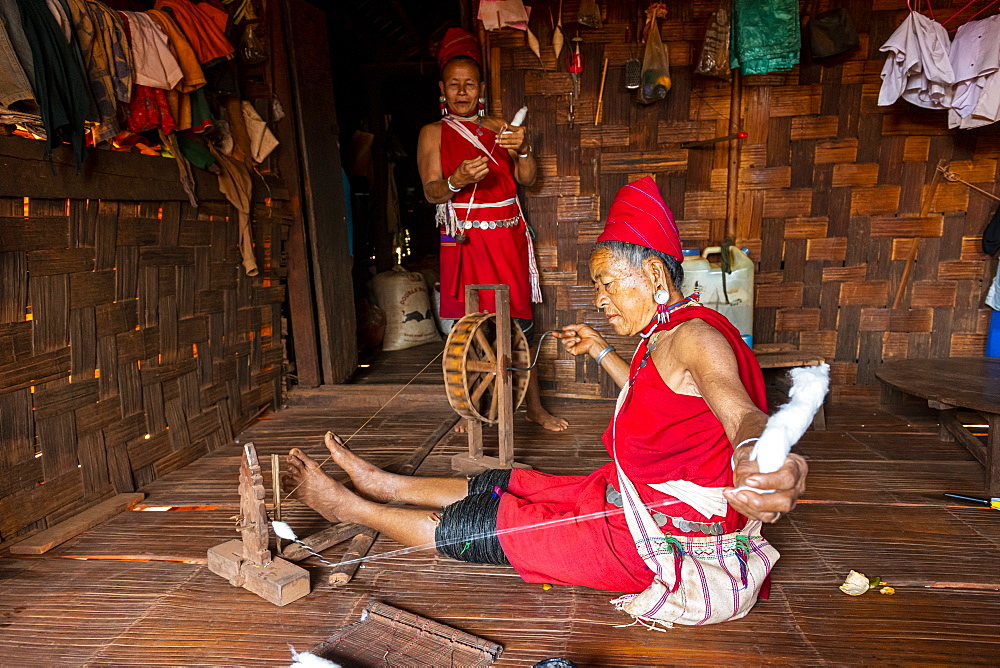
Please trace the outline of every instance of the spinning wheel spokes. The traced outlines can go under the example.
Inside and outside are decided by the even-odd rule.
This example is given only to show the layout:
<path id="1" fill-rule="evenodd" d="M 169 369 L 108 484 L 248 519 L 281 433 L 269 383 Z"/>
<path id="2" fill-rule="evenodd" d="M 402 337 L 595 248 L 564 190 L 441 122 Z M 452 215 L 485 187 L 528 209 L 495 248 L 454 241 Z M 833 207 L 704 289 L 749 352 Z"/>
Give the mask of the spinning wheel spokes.
<path id="1" fill-rule="evenodd" d="M 454 410 L 461 416 L 491 424 L 498 423 L 499 403 L 496 372 L 497 364 L 496 325 L 495 314 L 476 313 L 465 316 L 455 324 L 446 342 L 443 365 L 447 396 Z M 531 362 L 526 338 L 517 323 L 512 323 L 512 339 L 510 368 L 527 368 Z M 526 393 L 530 371 L 512 371 L 511 376 L 512 400 L 514 411 L 520 406 Z"/>

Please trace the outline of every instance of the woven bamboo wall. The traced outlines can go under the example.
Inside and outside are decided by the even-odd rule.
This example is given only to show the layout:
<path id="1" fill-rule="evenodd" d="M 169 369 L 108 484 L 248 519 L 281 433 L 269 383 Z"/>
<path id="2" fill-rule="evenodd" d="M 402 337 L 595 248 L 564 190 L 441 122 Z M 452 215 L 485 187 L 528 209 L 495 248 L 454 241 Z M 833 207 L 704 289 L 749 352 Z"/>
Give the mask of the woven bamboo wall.
<path id="1" fill-rule="evenodd" d="M 906 0 L 838 1 L 849 9 L 861 34 L 861 47 L 848 54 L 776 74 L 747 76 L 743 78 L 742 127 L 750 136 L 743 142 L 738 205 L 738 243 L 750 247 L 756 266 L 755 343 L 783 342 L 818 351 L 832 363 L 836 394 L 874 396 L 876 367 L 886 359 L 982 355 L 989 313 L 982 301 L 996 265 L 979 250 L 980 236 L 995 203 L 960 184 L 942 183 L 927 220 L 916 217 L 939 158 L 952 160 L 952 169 L 981 187 L 992 191 L 997 175 L 1000 140 L 996 125 L 971 131 L 948 131 L 946 113 L 923 110 L 902 101 L 888 108 L 876 105 L 884 56 L 877 49 L 906 16 Z M 685 247 L 702 248 L 722 241 L 726 207 L 727 145 L 684 150 L 679 143 L 728 134 L 730 85 L 692 72 L 715 1 L 669 2 L 669 16 L 660 27 L 670 52 L 673 87 L 665 101 L 643 108 L 624 88 L 624 63 L 632 54 L 641 59 L 643 50 L 626 43 L 636 4 L 614 0 L 600 2 L 606 23 L 599 30 L 576 25 L 577 1 L 563 1 L 563 23 L 568 40 L 579 32 L 585 63 L 575 125 L 568 122 L 569 93 L 574 89 L 563 55 L 557 64 L 551 48 L 550 10 L 556 14 L 559 2 L 534 2 L 531 26 L 543 45 L 541 62 L 526 46 L 523 32 L 506 30 L 489 34 L 490 75 L 500 83 L 491 87 L 493 111 L 510 118 L 522 103 L 531 108 L 528 120 L 542 176 L 526 193 L 527 214 L 538 236 L 536 244 L 546 302 L 536 311 L 542 330 L 583 320 L 607 332 L 606 320 L 594 309 L 586 259 L 616 190 L 630 180 L 652 173 L 678 220 Z M 543 387 L 551 393 L 576 396 L 610 395 L 612 388 L 589 360 L 564 359 L 552 345 L 544 351 Z M 899 310 L 890 308 L 913 237 L 923 239 L 910 285 Z M 594 125 L 603 58 L 609 58 L 602 124 Z M 945 3 L 934 3 L 939 18 L 952 14 Z M 818 12 L 830 3 L 814 2 Z M 611 338 L 627 350 L 630 343 Z"/>
<path id="2" fill-rule="evenodd" d="M 282 248 L 290 218 L 281 205 L 256 207 L 254 229 L 260 275 L 250 279 L 241 272 L 235 211 L 225 202 L 202 202 L 199 209 L 178 201 L 141 202 L 0 197 L 0 540 L 48 526 L 115 492 L 131 491 L 229 441 L 264 409 L 280 401 L 282 358 L 280 310 L 284 296 Z M 161 159 L 163 169 L 174 170 L 173 164 Z"/>

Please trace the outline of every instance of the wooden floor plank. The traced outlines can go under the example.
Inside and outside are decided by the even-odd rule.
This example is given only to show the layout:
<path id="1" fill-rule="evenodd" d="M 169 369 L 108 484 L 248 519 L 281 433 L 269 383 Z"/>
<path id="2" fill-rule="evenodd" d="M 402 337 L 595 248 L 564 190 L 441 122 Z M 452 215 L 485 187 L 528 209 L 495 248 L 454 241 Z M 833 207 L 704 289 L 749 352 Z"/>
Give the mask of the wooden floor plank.
<path id="1" fill-rule="evenodd" d="M 350 584 L 334 589 L 327 582 L 328 567 L 314 556 L 301 562 L 311 574 L 313 592 L 281 609 L 211 573 L 199 562 L 208 547 L 233 538 L 240 445 L 229 445 L 146 487 L 146 505 L 215 506 L 214 510 L 126 512 L 35 559 L 0 558 L 0 654 L 5 664 L 47 663 L 81 665 L 286 665 L 289 645 L 306 650 L 357 618 L 372 597 L 504 645 L 500 666 L 529 666 L 547 657 L 563 656 L 585 666 L 777 664 L 944 663 L 992 664 L 1000 651 L 1000 592 L 924 588 L 928 582 L 953 582 L 984 586 L 999 582 L 1000 515 L 990 510 L 962 506 L 941 496 L 942 491 L 970 491 L 982 484 L 982 470 L 958 445 L 938 441 L 936 420 L 930 412 L 884 411 L 869 405 L 829 405 L 827 432 L 809 432 L 796 449 L 810 460 L 809 486 L 802 505 L 764 533 L 783 554 L 773 573 L 772 595 L 744 619 L 722 625 L 652 633 L 641 627 L 615 628 L 629 619 L 610 605 L 611 593 L 524 583 L 511 568 L 457 563 L 430 551 L 395 554 L 400 546 L 381 536 Z M 378 387 L 379 379 L 405 375 L 383 367 L 354 388 L 368 388 L 344 401 L 336 399 L 345 388 L 317 389 L 288 409 L 257 422 L 238 439 L 254 441 L 262 462 L 265 486 L 270 488 L 270 456 L 296 446 L 322 456 L 322 432 L 353 433 L 398 386 Z M 584 475 L 608 461 L 601 437 L 612 412 L 610 402 L 551 402 L 555 412 L 571 421 L 570 431 L 550 433 L 516 415 L 515 458 L 547 472 Z M 381 464 L 403 461 L 451 413 L 442 397 L 388 406 L 351 441 L 351 448 Z M 464 434 L 446 434 L 418 468 L 417 475 L 453 476 L 450 458 L 468 447 Z M 898 585 L 896 596 L 846 597 L 837 588 L 851 568 Z M 300 536 L 329 524 L 309 509 L 290 501 L 282 509 Z M 416 370 L 436 353 L 429 347 L 409 354 L 404 365 Z M 177 561 L 104 561 L 108 553 L 150 559 L 177 557 Z M 485 429 L 486 451 L 496 447 L 496 429 Z M 327 560 L 336 562 L 346 543 L 323 552 Z"/>

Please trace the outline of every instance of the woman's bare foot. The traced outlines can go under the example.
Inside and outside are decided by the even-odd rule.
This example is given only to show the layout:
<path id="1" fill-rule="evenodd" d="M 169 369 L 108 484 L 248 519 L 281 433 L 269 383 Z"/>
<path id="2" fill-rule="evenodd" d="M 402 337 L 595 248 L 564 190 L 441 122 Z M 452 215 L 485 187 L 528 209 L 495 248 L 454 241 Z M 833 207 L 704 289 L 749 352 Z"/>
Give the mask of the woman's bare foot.
<path id="1" fill-rule="evenodd" d="M 569 424 L 567 420 L 554 416 L 542 408 L 533 410 L 529 407 L 526 414 L 526 419 L 539 424 L 545 429 L 553 431 L 562 431 L 568 428 Z"/>
<path id="2" fill-rule="evenodd" d="M 290 452 L 287 458 L 287 469 L 281 476 L 282 487 L 285 493 L 313 509 L 329 521 L 336 522 L 345 519 L 352 500 L 357 498 L 340 483 L 325 474 L 319 465 L 310 457 L 295 447 Z"/>
<path id="3" fill-rule="evenodd" d="M 349 475 L 356 491 L 361 495 L 369 500 L 386 503 L 398 500 L 395 493 L 395 476 L 371 464 L 348 449 L 338 435 L 328 431 L 324 438 L 325 445 L 329 451 L 334 462 Z"/>

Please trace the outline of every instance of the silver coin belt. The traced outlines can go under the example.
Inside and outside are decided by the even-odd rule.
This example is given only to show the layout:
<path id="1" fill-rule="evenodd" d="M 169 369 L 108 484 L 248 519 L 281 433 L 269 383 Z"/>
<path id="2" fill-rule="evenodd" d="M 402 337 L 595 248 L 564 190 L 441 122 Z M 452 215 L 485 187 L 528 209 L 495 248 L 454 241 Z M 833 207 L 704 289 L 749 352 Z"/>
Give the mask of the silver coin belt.
<path id="1" fill-rule="evenodd" d="M 708 523 L 695 522 L 675 517 L 669 517 L 656 511 L 652 511 L 652 517 L 657 526 L 662 527 L 669 522 L 680 531 L 688 533 L 701 533 L 717 536 L 724 534 L 722 523 L 718 522 Z M 608 483 L 606 490 L 606 501 L 617 507 L 623 507 L 623 496 Z"/>
<path id="2" fill-rule="evenodd" d="M 508 219 L 496 221 L 459 220 L 457 224 L 457 229 L 491 229 L 513 227 L 518 225 L 520 221 L 520 215 Z"/>

